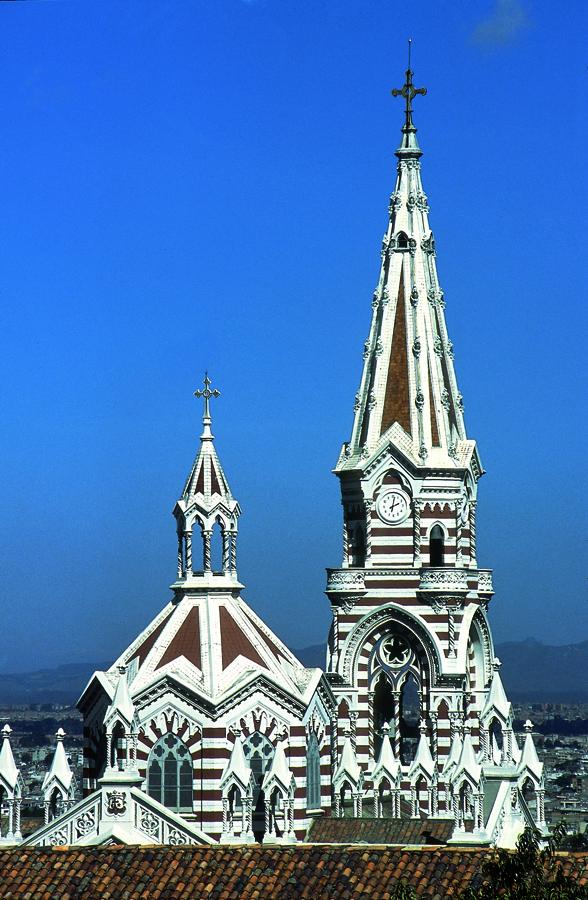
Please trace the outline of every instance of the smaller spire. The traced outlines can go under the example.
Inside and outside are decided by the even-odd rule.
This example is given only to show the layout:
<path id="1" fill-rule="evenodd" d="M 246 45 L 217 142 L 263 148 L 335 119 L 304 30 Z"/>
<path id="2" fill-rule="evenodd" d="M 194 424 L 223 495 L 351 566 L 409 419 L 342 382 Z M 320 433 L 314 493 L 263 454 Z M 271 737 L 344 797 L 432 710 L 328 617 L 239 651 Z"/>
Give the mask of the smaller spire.
<path id="1" fill-rule="evenodd" d="M 426 95 L 427 91 L 426 87 L 415 88 L 413 82 L 413 72 L 411 68 L 411 49 L 412 39 L 408 39 L 408 66 L 405 75 L 405 82 L 402 88 L 395 88 L 390 91 L 393 97 L 401 96 L 405 98 L 405 120 L 402 130 L 403 138 L 398 152 L 407 151 L 415 152 L 420 156 L 421 152 L 416 139 L 416 128 L 413 121 L 412 114 L 412 101 L 418 95 Z"/>
<path id="2" fill-rule="evenodd" d="M 3 742 L 0 751 L 0 785 L 2 785 L 13 793 L 19 780 L 19 771 L 16 765 L 12 751 L 10 737 L 12 730 L 7 722 L 2 729 Z"/>
<path id="3" fill-rule="evenodd" d="M 211 381 L 208 376 L 208 372 L 206 370 L 203 383 L 204 385 L 203 389 L 197 389 L 194 393 L 194 397 L 198 399 L 204 397 L 203 430 L 202 439 L 213 439 L 211 428 L 212 420 L 210 412 L 210 399 L 220 397 L 220 392 L 217 388 L 211 389 Z"/>

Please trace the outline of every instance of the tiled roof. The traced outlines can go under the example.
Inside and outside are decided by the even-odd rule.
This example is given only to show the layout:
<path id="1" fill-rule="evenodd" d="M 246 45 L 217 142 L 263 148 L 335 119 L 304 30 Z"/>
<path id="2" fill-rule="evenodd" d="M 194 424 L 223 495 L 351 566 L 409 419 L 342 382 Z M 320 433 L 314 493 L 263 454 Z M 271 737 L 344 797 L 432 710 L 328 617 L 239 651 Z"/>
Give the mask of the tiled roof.
<path id="1" fill-rule="evenodd" d="M 349 900 L 364 896 L 379 900 L 387 900 L 396 885 L 403 881 L 414 886 L 418 897 L 438 898 L 455 897 L 469 884 L 475 889 L 480 883 L 482 865 L 490 851 L 452 848 L 407 849 L 376 846 L 336 846 L 300 845 L 288 847 L 167 847 L 43 848 L 15 848 L 0 850 L 0 898 L 17 897 L 21 900 L 90 900 L 111 898 L 172 900 L 190 898 L 217 900 L 251 900 L 262 897 L 283 900 L 310 898 L 317 900 Z M 568 873 L 579 871 L 588 859 L 586 854 L 563 854 L 564 867 Z M 588 874 L 578 876 L 581 884 L 588 884 Z"/>
<path id="2" fill-rule="evenodd" d="M 415 819 L 371 818 L 350 818 L 325 817 L 316 819 L 309 832 L 308 840 L 313 843 L 360 843 L 379 844 L 428 845 L 445 844 L 452 834 L 454 827 L 453 820 L 431 818 L 424 820 Z"/>

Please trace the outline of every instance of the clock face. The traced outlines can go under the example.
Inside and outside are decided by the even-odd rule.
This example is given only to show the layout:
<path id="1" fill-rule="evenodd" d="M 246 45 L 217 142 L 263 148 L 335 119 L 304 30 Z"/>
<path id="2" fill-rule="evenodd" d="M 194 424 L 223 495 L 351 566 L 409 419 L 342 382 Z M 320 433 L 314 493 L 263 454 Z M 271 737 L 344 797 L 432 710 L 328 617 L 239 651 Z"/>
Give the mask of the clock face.
<path id="1" fill-rule="evenodd" d="M 381 495 L 377 502 L 377 511 L 380 518 L 385 522 L 389 524 L 399 524 L 408 518 L 410 511 L 409 499 L 406 494 L 399 490 L 389 490 Z"/>

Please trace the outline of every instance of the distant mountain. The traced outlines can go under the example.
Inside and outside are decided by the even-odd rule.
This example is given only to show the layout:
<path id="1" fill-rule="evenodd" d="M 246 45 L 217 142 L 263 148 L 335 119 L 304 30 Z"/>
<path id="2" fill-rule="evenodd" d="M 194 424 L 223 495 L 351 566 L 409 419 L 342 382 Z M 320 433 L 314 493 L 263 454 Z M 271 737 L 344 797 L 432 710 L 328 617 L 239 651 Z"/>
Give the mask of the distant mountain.
<path id="1" fill-rule="evenodd" d="M 98 669 L 104 669 L 111 664 L 97 663 L 70 663 L 50 669 L 44 669 L 29 673 L 0 674 L 0 705 L 25 704 L 56 704 L 71 705 L 77 700 L 93 672 Z"/>
<path id="2" fill-rule="evenodd" d="M 523 641 L 498 644 L 494 650 L 502 663 L 501 676 L 509 699 L 521 702 L 588 703 L 588 641 L 570 645 L 558 646 L 545 645 L 533 639 L 527 639 Z M 325 663 L 326 645 L 314 645 L 294 652 L 303 664 L 310 667 L 323 667 Z"/>
<path id="3" fill-rule="evenodd" d="M 548 702 L 577 703 L 588 702 L 588 640 L 576 644 L 561 646 L 545 645 L 533 639 L 496 645 L 496 652 L 502 663 L 501 674 L 509 699 L 521 702 Z M 0 706 L 14 704 L 74 704 L 94 671 L 108 668 L 108 663 L 67 664 L 30 673 L 0 674 Z M 326 645 L 318 644 L 294 651 L 298 659 L 309 667 L 325 667 Z"/>

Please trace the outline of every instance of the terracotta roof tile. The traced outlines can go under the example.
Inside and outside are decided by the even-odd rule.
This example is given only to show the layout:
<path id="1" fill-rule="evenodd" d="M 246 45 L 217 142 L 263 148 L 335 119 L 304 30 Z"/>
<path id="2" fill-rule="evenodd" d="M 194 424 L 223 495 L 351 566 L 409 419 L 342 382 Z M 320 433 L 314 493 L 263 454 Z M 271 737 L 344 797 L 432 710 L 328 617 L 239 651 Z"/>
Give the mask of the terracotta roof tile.
<path id="1" fill-rule="evenodd" d="M 164 847 L 8 848 L 0 850 L 0 898 L 81 898 L 137 900 L 142 897 L 165 900 L 210 897 L 220 900 L 243 900 L 271 896 L 286 900 L 302 897 L 345 899 L 365 896 L 386 900 L 396 885 L 403 880 L 414 887 L 418 897 L 456 897 L 470 884 L 475 890 L 481 883 L 481 867 L 491 851 L 478 848 L 472 849 L 442 847 L 411 849 L 372 845 L 306 845 L 290 847 Z M 580 884 L 588 884 L 588 854 L 559 854 L 565 872 L 576 875 Z"/>

